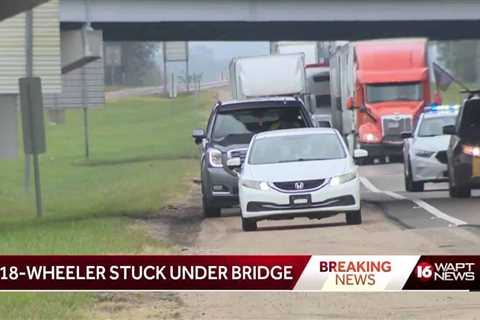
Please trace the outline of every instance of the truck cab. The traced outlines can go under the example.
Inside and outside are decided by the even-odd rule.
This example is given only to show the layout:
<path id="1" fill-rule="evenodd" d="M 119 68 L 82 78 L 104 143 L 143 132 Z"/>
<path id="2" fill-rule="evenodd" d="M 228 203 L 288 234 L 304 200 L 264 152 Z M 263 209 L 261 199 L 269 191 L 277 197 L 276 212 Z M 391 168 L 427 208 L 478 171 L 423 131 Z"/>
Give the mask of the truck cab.
<path id="1" fill-rule="evenodd" d="M 430 103 L 430 86 L 427 57 L 427 41 L 423 39 L 400 39 L 396 40 L 386 40 L 366 41 L 348 44 L 351 48 L 349 59 L 340 59 L 341 65 L 337 67 L 337 73 L 347 73 L 347 82 L 339 85 L 346 87 L 339 90 L 343 104 L 342 112 L 350 113 L 350 117 L 343 117 L 341 121 L 352 121 L 351 125 L 343 123 L 343 127 L 351 128 L 353 134 L 351 141 L 354 147 L 368 150 L 371 158 L 395 157 L 401 158 L 403 145 L 402 132 L 412 131 L 425 106 Z"/>

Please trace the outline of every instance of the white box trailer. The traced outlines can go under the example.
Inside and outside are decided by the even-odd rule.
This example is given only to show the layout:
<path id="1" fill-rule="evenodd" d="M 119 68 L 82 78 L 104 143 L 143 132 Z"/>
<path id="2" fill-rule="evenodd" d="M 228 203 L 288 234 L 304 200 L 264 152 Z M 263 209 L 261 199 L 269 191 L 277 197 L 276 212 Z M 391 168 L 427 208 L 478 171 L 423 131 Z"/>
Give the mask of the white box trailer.
<path id="1" fill-rule="evenodd" d="M 330 84 L 330 70 L 328 64 L 314 64 L 312 65 L 307 65 L 305 69 L 306 71 L 307 87 L 307 91 L 309 95 L 311 110 L 310 110 L 312 114 L 331 114 L 331 107 Z"/>
<path id="2" fill-rule="evenodd" d="M 354 112 L 346 108 L 348 96 L 349 97 L 353 95 L 354 87 L 354 51 L 352 43 L 341 43 L 335 47 L 334 51 L 330 57 L 330 73 L 331 101 L 332 119 L 333 127 L 335 128 L 343 135 L 347 142 L 352 152 L 353 148 L 355 121 L 356 121 Z"/>
<path id="3" fill-rule="evenodd" d="M 239 100 L 258 97 L 279 96 L 299 96 L 302 98 L 306 91 L 306 79 L 304 65 L 304 54 L 287 54 L 285 55 L 279 55 L 261 56 L 241 58 L 234 58 L 230 65 L 230 82 L 233 98 Z"/>
<path id="4" fill-rule="evenodd" d="M 305 65 L 316 64 L 320 62 L 319 51 L 319 47 L 317 42 L 293 41 L 281 41 L 277 42 L 271 42 L 271 54 L 284 54 L 303 53 L 305 57 Z"/>

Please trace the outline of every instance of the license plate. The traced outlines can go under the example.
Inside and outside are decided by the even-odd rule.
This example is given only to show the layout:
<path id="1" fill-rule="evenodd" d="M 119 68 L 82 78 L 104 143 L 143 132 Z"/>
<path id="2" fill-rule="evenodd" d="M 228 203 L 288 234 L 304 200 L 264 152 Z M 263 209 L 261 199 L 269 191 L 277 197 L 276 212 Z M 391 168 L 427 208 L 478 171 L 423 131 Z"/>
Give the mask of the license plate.
<path id="1" fill-rule="evenodd" d="M 391 122 L 387 124 L 388 128 L 392 129 L 397 128 L 399 128 L 400 125 L 399 122 Z"/>
<path id="2" fill-rule="evenodd" d="M 475 177 L 480 177 L 480 157 L 474 157 L 472 163 L 472 176 Z"/>
<path id="3" fill-rule="evenodd" d="M 300 206 L 309 205 L 311 202 L 311 195 L 291 195 L 290 197 L 290 201 L 291 205 Z"/>
<path id="4" fill-rule="evenodd" d="M 308 204 L 308 199 L 295 199 L 294 198 L 293 203 L 296 205 Z"/>

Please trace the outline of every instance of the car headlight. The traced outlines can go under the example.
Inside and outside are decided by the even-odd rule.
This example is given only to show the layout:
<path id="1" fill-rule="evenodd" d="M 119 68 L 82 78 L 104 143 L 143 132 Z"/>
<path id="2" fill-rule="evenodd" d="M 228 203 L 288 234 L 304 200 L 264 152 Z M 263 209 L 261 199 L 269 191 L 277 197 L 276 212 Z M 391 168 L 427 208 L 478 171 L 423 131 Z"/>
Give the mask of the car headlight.
<path id="1" fill-rule="evenodd" d="M 357 179 L 357 173 L 355 172 L 351 172 L 346 174 L 345 174 L 331 178 L 330 183 L 330 185 L 335 186 L 337 186 L 345 183 L 355 179 L 356 177 Z"/>
<path id="2" fill-rule="evenodd" d="M 221 151 L 218 150 L 213 148 L 210 148 L 207 150 L 209 162 L 210 166 L 215 167 L 223 167 L 222 159 L 222 155 Z"/>
<path id="3" fill-rule="evenodd" d="M 480 155 L 480 147 L 478 146 L 467 145 L 463 145 L 463 153 L 476 157 L 479 157 Z"/>
<path id="4" fill-rule="evenodd" d="M 265 191 L 269 190 L 270 188 L 268 185 L 268 183 L 262 181 L 246 180 L 242 180 L 241 183 L 242 186 L 253 189 Z"/>
<path id="5" fill-rule="evenodd" d="M 425 158 L 429 158 L 435 154 L 435 152 L 434 151 L 420 150 L 415 150 L 415 155 L 419 157 Z"/>

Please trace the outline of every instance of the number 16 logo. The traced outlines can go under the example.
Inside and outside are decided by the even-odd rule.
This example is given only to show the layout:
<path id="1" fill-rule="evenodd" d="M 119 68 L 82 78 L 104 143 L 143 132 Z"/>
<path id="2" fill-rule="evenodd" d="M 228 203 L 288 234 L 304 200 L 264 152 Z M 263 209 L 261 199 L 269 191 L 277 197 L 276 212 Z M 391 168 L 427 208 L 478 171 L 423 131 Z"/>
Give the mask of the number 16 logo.
<path id="1" fill-rule="evenodd" d="M 416 277 L 421 280 L 426 281 L 431 279 L 433 275 L 433 267 L 430 263 L 426 262 L 421 262 L 423 263 L 418 264 L 416 268 Z"/>

